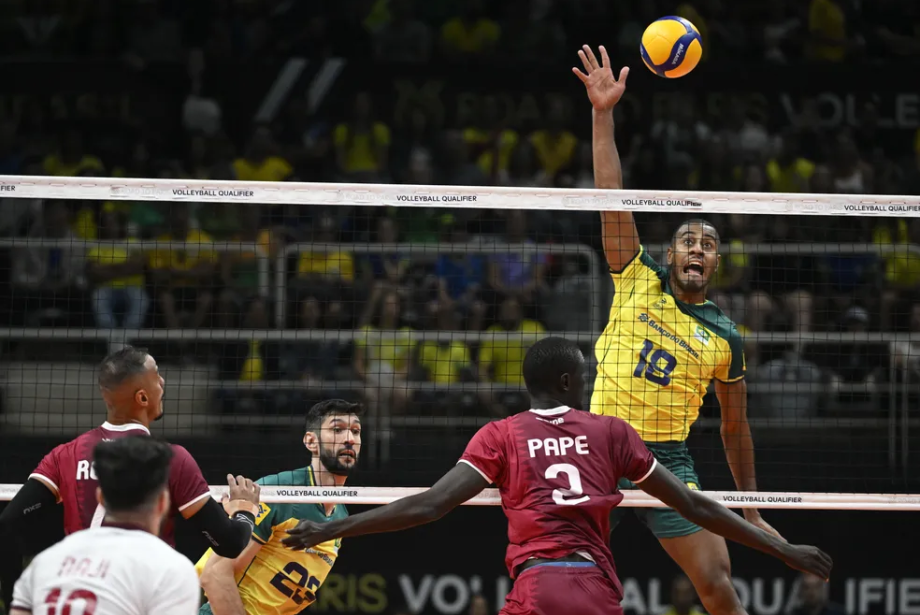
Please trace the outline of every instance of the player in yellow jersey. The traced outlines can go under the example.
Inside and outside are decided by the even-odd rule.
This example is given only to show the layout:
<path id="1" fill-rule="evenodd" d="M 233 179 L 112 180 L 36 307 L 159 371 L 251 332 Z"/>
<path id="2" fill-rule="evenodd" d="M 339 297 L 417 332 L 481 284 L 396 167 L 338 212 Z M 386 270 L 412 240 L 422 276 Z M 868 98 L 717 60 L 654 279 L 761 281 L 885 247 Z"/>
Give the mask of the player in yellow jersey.
<path id="1" fill-rule="evenodd" d="M 705 296 L 708 284 L 719 265 L 719 235 L 713 226 L 702 220 L 689 220 L 676 229 L 663 268 L 643 250 L 631 212 L 602 211 L 603 245 L 615 288 L 609 323 L 596 343 L 598 371 L 590 406 L 591 412 L 621 417 L 636 429 L 658 460 L 693 489 L 701 488 L 685 442 L 690 426 L 697 419 L 705 392 L 713 379 L 722 415 L 722 436 L 728 462 L 738 490 L 756 491 L 753 446 L 747 416 L 747 400 L 742 342 L 734 324 Z M 637 509 L 637 513 L 691 580 L 710 615 L 745 613 L 731 582 L 730 560 L 724 539 L 693 524 L 668 508 Z M 585 85 L 593 108 L 593 156 L 596 188 L 622 189 L 622 173 L 614 138 L 613 108 L 624 93 L 628 68 L 621 70 L 619 81 L 614 78 L 606 51 L 600 46 L 602 60 L 599 64 L 588 45 L 578 52 L 587 73 L 572 69 Z M 745 518 L 754 525 L 776 534 L 755 509 L 745 509 Z M 612 527 L 620 520 L 615 510 Z"/>
<path id="2" fill-rule="evenodd" d="M 280 541 L 302 520 L 324 523 L 347 517 L 348 513 L 344 505 L 298 504 L 271 504 L 261 503 L 250 546 L 236 559 L 221 558 L 209 550 L 196 565 L 208 602 L 201 607 L 198 615 L 293 615 L 302 611 L 315 601 L 316 595 L 336 561 L 341 539 L 331 540 L 306 550 L 296 551 L 285 548 Z M 318 403 L 307 414 L 304 445 L 311 454 L 310 463 L 307 467 L 262 478 L 257 483 L 261 485 L 306 486 L 342 486 L 357 462 L 361 446 L 360 405 L 334 399 Z"/>

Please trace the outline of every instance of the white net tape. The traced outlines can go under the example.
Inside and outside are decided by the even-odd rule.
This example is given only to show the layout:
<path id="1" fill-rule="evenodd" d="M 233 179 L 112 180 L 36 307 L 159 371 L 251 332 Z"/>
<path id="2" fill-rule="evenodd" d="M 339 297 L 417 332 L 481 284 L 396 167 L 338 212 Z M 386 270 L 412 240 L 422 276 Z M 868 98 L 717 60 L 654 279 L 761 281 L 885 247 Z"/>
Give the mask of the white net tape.
<path id="1" fill-rule="evenodd" d="M 920 196 L 820 194 L 744 193 L 630 190 L 605 191 L 601 190 L 532 188 L 278 182 L 203 181 L 156 179 L 0 176 L 0 197 L 36 199 L 51 198 L 102 200 L 197 202 L 278 203 L 310 205 L 347 205 L 508 209 L 589 211 L 614 210 L 674 213 L 726 213 L 804 215 L 894 216 L 920 217 Z"/>
<path id="2" fill-rule="evenodd" d="M 920 495 L 910 494 L 850 494 L 771 492 L 738 492 L 702 491 L 702 493 L 729 508 L 836 510 L 893 511 L 920 511 Z M 340 503 L 354 505 L 383 505 L 423 492 L 424 488 L 372 487 L 324 487 L 279 486 L 261 488 L 261 500 L 266 503 L 298 504 L 303 503 Z M 621 507 L 658 508 L 666 506 L 656 498 L 639 491 L 625 491 Z M 487 489 L 464 504 L 474 506 L 498 506 L 502 504 L 498 489 Z M 14 484 L 0 484 L 0 501 L 10 500 L 22 486 Z M 218 500 L 229 491 L 226 486 L 210 486 L 212 497 Z"/>

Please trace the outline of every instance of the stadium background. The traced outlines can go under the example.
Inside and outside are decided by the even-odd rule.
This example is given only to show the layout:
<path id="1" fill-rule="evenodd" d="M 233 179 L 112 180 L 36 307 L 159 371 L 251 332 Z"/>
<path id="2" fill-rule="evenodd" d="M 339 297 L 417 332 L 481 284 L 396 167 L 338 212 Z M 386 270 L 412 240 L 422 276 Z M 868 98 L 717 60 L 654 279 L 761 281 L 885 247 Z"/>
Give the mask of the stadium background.
<path id="1" fill-rule="evenodd" d="M 528 0 L 481 2 L 336 1 L 86 2 L 5 2 L 0 10 L 3 88 L 0 94 L 0 174 L 591 187 L 589 104 L 570 71 L 578 45 L 606 44 L 615 64 L 633 67 L 627 96 L 618 108 L 617 140 L 629 188 L 920 194 L 920 96 L 909 77 L 920 55 L 920 10 L 911 0 L 766 2 L 628 2 Z M 290 255 L 283 306 L 276 300 L 274 259 L 263 278 L 251 253 L 239 249 L 226 277 L 218 263 L 205 287 L 213 302 L 193 343 L 139 340 L 157 356 L 167 381 L 166 416 L 156 433 L 189 448 L 213 484 L 229 471 L 259 476 L 303 464 L 300 420 L 309 402 L 332 395 L 373 400 L 389 389 L 355 370 L 355 330 L 373 321 L 387 301 L 410 329 L 483 331 L 498 325 L 506 294 L 521 296 L 520 320 L 505 328 L 565 330 L 590 347 L 603 322 L 610 291 L 602 272 L 597 213 L 509 213 L 438 207 L 396 209 L 2 200 L 0 230 L 3 238 L 160 238 L 176 217 L 215 240 L 260 243 L 273 253 L 298 242 L 333 249 L 331 257 Z M 841 331 L 920 332 L 918 257 L 904 246 L 920 243 L 918 219 L 712 216 L 735 255 L 715 300 L 744 326 L 760 490 L 918 493 L 917 348 L 893 343 L 806 343 L 809 334 Z M 30 339 L 16 329 L 98 328 L 85 267 L 89 253 L 15 248 L 0 249 L 0 313 L 11 328 L 0 331 L 0 483 L 20 483 L 50 447 L 103 420 L 91 370 L 110 347 L 106 339 Z M 347 613 L 471 613 L 470 596 L 481 592 L 493 613 L 502 596 L 504 524 L 498 509 L 459 511 L 435 526 L 400 535 L 349 541 L 314 610 Z M 417 384 L 435 380 L 420 351 L 411 361 L 409 400 L 387 399 L 381 422 L 373 422 L 355 484 L 423 487 L 448 468 L 481 422 L 522 407 L 516 383 L 480 370 L 480 344 L 453 343 L 450 392 Z M 920 613 L 920 570 L 910 544 L 918 535 L 908 513 L 766 512 L 767 518 L 791 540 L 819 543 L 838 561 L 831 596 L 855 613 Z M 642 69 L 635 46 L 646 22 L 670 12 L 690 18 L 703 32 L 706 56 L 690 78 L 668 83 Z M 675 570 L 637 522 L 620 528 L 613 544 L 633 613 L 660 612 Z M 795 575 L 764 557 L 733 547 L 734 573 L 753 613 L 785 613 L 795 589 Z M 705 489 L 733 489 L 718 437 L 718 405 L 709 399 L 690 440 Z M 164 288 L 148 269 L 127 287 L 150 302 L 142 326 L 166 330 L 160 294 Z M 314 331 L 310 342 L 235 342 L 223 331 L 241 329 Z M 638 215 L 644 244 L 662 245 L 681 216 Z M 525 279 L 502 279 L 512 253 L 501 246 L 526 241 L 549 251 L 524 261 Z M 895 260 L 872 254 L 840 256 L 832 248 L 841 242 L 904 249 Z M 439 242 L 470 240 L 487 254 L 447 258 Z M 817 252 L 798 256 L 769 253 L 770 244 L 818 245 Z M 390 256 L 373 252 L 375 244 L 412 243 Z M 819 45 L 821 36 L 842 36 L 845 46 Z M 440 275 L 453 302 L 437 302 Z M 449 277 L 468 265 L 465 280 Z"/>

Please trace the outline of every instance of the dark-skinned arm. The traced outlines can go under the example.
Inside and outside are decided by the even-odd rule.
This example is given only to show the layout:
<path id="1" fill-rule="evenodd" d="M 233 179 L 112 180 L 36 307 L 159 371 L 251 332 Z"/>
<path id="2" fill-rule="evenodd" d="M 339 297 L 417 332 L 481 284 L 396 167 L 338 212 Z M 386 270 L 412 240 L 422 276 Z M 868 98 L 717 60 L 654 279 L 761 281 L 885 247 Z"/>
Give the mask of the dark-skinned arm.
<path id="1" fill-rule="evenodd" d="M 433 522 L 480 493 L 488 486 L 488 482 L 475 470 L 466 464 L 459 463 L 439 480 L 434 486 L 422 493 L 401 499 L 387 505 L 343 519 L 320 524 L 308 521 L 301 521 L 282 542 L 290 548 L 303 549 L 337 538 L 345 538 L 369 534 L 397 531 Z"/>
<path id="2" fill-rule="evenodd" d="M 613 110 L 595 110 L 593 112 L 593 132 L 592 143 L 594 166 L 595 186 L 599 189 L 622 189 L 623 185 L 621 164 L 615 141 Z M 639 252 L 640 240 L 632 211 L 601 211 L 602 237 L 605 256 L 611 271 L 620 272 Z"/>
<path id="3" fill-rule="evenodd" d="M 722 505 L 699 492 L 690 489 L 669 470 L 658 464 L 650 476 L 637 485 L 641 489 L 675 510 L 686 519 L 724 538 L 766 553 L 783 561 L 792 568 L 817 575 L 824 579 L 828 579 L 832 565 L 830 557 L 815 547 L 789 544 L 781 538 L 759 528 L 743 519 Z"/>

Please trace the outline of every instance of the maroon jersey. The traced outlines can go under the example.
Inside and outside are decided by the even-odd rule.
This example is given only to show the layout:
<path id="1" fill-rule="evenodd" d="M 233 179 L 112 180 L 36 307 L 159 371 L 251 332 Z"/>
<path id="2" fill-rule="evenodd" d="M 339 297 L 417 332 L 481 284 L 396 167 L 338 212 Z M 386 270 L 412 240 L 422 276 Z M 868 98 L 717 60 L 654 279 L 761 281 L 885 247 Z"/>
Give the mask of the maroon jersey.
<path id="1" fill-rule="evenodd" d="M 637 484 L 649 476 L 655 467 L 656 461 L 635 430 L 622 420 L 561 407 L 549 410 L 531 410 L 485 426 L 474 436 L 460 460 L 477 470 L 484 478 L 498 487 L 508 522 L 509 545 L 505 562 L 512 577 L 519 566 L 530 558 L 558 558 L 577 553 L 595 562 L 613 582 L 621 598 L 622 591 L 608 544 L 610 511 L 624 498 L 617 488 L 618 479 L 625 477 Z"/>
<path id="2" fill-rule="evenodd" d="M 148 428 L 138 424 L 114 425 L 107 422 L 101 426 L 85 433 L 71 441 L 57 447 L 44 457 L 36 469 L 30 476 L 54 487 L 59 501 L 64 507 L 64 527 L 66 535 L 100 525 L 105 511 L 97 504 L 96 491 L 98 483 L 92 464 L 93 451 L 98 442 L 130 436 L 150 435 Z M 197 464 L 185 448 L 172 444 L 174 454 L 171 464 L 169 480 L 169 489 L 172 511 L 161 532 L 161 539 L 174 546 L 174 518 L 179 512 L 210 495 L 209 488 Z"/>

